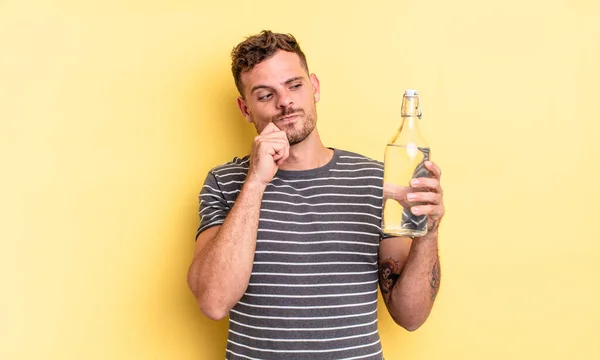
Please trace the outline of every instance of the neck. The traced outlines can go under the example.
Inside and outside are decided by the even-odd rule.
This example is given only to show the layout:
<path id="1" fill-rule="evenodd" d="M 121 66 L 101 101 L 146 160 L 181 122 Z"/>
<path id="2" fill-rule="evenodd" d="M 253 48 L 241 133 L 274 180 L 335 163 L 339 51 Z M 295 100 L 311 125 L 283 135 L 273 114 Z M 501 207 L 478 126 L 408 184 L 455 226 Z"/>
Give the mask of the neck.
<path id="1" fill-rule="evenodd" d="M 282 170 L 308 170 L 317 168 L 323 166 L 329 162 L 333 156 L 333 151 L 322 144 L 316 127 L 309 136 L 300 143 L 290 146 L 289 156 L 279 168 Z"/>

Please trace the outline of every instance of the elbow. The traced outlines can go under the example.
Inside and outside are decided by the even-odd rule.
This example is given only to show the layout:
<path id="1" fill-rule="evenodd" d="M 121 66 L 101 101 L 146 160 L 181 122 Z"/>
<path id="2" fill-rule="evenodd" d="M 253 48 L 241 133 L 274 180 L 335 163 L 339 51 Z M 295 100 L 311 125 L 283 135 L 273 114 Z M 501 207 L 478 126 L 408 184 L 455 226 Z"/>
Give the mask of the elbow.
<path id="1" fill-rule="evenodd" d="M 193 279 L 188 274 L 188 286 L 194 297 L 196 301 L 197 306 L 204 316 L 212 320 L 216 320 L 217 321 L 222 319 L 228 315 L 228 310 L 223 306 L 219 306 L 219 301 L 217 301 L 208 296 L 207 291 L 199 284 Z"/>
<path id="2" fill-rule="evenodd" d="M 410 332 L 414 332 L 415 331 L 421 327 L 422 323 L 413 322 L 413 323 L 408 322 L 403 324 L 398 324 L 401 326 L 406 330 Z"/>
<path id="3" fill-rule="evenodd" d="M 230 309 L 224 305 L 223 299 L 218 299 L 210 296 L 204 291 L 203 291 L 197 287 L 190 286 L 190 290 L 191 290 L 196 300 L 197 305 L 202 314 L 208 318 L 216 321 L 221 320 L 227 316 L 228 316 Z"/>
<path id="4" fill-rule="evenodd" d="M 210 304 L 202 303 L 199 300 L 198 306 L 202 313 L 208 318 L 212 320 L 217 321 L 221 320 L 228 316 L 230 310 L 221 305 L 214 304 Z"/>
<path id="5" fill-rule="evenodd" d="M 194 294 L 196 298 L 197 305 L 202 314 L 208 318 L 212 320 L 218 321 L 223 319 L 229 315 L 229 308 L 225 305 L 223 299 L 220 299 L 208 296 L 204 293 L 200 292 L 195 292 Z"/>
<path id="6" fill-rule="evenodd" d="M 392 316 L 392 318 L 396 324 L 408 331 L 413 332 L 420 328 L 424 323 L 426 319 L 422 319 L 416 316 L 410 316 L 406 317 L 398 316 Z"/>
<path id="7" fill-rule="evenodd" d="M 229 315 L 230 308 L 225 305 L 225 301 L 221 298 L 210 296 L 206 292 L 198 291 L 194 293 L 196 299 L 197 305 L 202 314 L 208 318 L 212 320 L 218 321 L 223 319 Z"/>
<path id="8" fill-rule="evenodd" d="M 424 302 L 404 302 L 394 304 L 392 303 L 388 304 L 388 309 L 391 316 L 395 323 L 409 332 L 413 332 L 419 329 L 427 320 L 431 312 L 431 305 Z"/>
<path id="9" fill-rule="evenodd" d="M 212 320 L 221 320 L 228 316 L 230 308 L 224 303 L 226 302 L 222 297 L 218 296 L 212 296 L 210 291 L 203 289 L 199 286 L 192 286 L 192 283 L 190 283 L 190 289 L 196 300 L 196 304 L 204 316 Z"/>

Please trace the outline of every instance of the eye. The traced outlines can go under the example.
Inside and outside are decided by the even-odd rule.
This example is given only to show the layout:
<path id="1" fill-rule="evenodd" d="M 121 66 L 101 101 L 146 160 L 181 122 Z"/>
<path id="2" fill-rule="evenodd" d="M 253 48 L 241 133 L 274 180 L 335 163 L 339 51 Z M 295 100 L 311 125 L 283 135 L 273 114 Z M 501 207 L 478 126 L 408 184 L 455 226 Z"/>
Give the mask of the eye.
<path id="1" fill-rule="evenodd" d="M 293 85 L 292 84 L 291 89 L 297 89 L 301 87 L 302 85 L 302 83 L 298 83 Z"/>
<path id="2" fill-rule="evenodd" d="M 269 94 L 265 94 L 258 97 L 258 100 L 261 101 L 265 101 L 271 98 L 272 97 L 272 93 L 267 93 Z"/>

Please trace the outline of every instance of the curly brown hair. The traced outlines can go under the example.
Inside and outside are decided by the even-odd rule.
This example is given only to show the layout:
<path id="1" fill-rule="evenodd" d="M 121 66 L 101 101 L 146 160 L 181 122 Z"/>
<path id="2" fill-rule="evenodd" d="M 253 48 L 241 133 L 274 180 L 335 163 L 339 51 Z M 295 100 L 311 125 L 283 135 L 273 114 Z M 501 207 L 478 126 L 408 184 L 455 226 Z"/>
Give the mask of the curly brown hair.
<path id="1" fill-rule="evenodd" d="M 281 50 L 296 53 L 299 57 L 303 68 L 308 72 L 308 68 L 306 58 L 297 41 L 291 34 L 286 34 L 274 33 L 268 30 L 263 30 L 258 34 L 248 37 L 234 48 L 231 53 L 232 61 L 232 71 L 236 86 L 241 96 L 243 97 L 243 85 L 241 79 L 242 73 L 252 70 L 255 66 L 263 61 L 272 57 L 277 51 Z"/>

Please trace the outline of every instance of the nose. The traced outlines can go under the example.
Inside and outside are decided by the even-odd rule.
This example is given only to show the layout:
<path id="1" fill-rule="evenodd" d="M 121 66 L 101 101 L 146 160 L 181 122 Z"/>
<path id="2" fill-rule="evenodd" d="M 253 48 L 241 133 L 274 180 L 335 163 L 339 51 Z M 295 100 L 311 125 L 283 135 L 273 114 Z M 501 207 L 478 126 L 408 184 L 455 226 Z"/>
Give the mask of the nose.
<path id="1" fill-rule="evenodd" d="M 293 102 L 292 98 L 289 93 L 290 92 L 285 91 L 280 94 L 280 95 L 278 99 L 278 103 L 277 106 L 282 110 L 284 110 L 288 108 L 293 106 Z"/>

